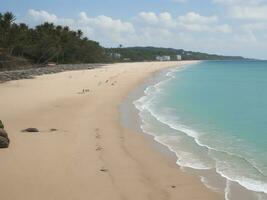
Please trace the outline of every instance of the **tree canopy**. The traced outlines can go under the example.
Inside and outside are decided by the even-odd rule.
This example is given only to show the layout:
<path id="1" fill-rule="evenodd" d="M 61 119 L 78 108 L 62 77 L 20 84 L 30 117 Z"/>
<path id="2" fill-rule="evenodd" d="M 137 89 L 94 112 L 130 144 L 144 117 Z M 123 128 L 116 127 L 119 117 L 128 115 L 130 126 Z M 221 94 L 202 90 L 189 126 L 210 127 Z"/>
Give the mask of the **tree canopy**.
<path id="1" fill-rule="evenodd" d="M 71 30 L 66 26 L 57 26 L 52 23 L 46 22 L 33 28 L 31 28 L 24 23 L 19 24 L 15 23 L 15 16 L 9 12 L 2 14 L 0 12 L 0 59 L 4 57 L 11 56 L 23 57 L 29 60 L 33 63 L 40 64 L 45 64 L 49 62 L 64 63 L 89 63 L 104 62 L 108 59 L 105 53 L 104 48 L 99 45 L 99 43 L 88 39 L 87 37 L 83 37 L 83 32 L 80 30 L 75 31 Z"/>

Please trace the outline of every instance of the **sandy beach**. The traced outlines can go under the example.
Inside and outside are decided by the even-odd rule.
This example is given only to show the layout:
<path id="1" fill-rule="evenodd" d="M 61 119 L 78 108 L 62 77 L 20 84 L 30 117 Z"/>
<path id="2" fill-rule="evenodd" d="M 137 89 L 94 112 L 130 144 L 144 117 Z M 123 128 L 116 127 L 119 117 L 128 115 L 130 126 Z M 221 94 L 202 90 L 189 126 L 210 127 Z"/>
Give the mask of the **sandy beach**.
<path id="1" fill-rule="evenodd" d="M 121 126 L 120 115 L 118 108 L 129 93 L 158 71 L 166 68 L 193 63 L 193 61 L 175 62 L 124 63 L 109 65 L 91 70 L 69 71 L 56 74 L 39 76 L 34 79 L 13 81 L 0 84 L 0 118 L 4 123 L 11 141 L 10 147 L 6 149 L 0 149 L 0 199 L 7 200 L 82 200 L 88 199 L 97 200 L 163 200 L 167 199 L 198 200 L 212 200 L 223 199 L 223 195 L 213 192 L 205 187 L 197 176 L 184 172 L 175 164 L 175 160 L 167 158 L 148 143 L 143 134 Z M 20 131 L 31 126 L 39 129 L 40 133 L 26 133 Z"/>

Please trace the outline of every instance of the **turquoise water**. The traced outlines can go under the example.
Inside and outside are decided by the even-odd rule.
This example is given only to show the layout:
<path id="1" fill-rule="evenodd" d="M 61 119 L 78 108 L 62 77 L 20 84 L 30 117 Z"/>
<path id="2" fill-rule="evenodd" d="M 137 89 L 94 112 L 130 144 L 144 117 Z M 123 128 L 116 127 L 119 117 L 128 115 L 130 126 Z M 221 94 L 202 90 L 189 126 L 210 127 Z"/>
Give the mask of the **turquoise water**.
<path id="1" fill-rule="evenodd" d="M 218 177 L 223 177 L 225 181 L 223 187 L 210 184 L 206 181 L 206 185 L 218 191 L 224 192 L 225 199 L 237 199 L 239 194 L 243 193 L 247 199 L 267 199 L 267 62 L 261 61 L 206 61 L 200 63 L 180 68 L 169 70 L 161 82 L 147 88 L 144 96 L 134 102 L 140 112 L 139 114 L 142 120 L 142 128 L 145 132 L 154 136 L 157 141 L 169 147 L 170 150 L 176 153 L 178 159 L 177 164 L 185 168 L 190 168 L 199 171 L 215 171 Z M 205 180 L 203 176 L 201 180 Z"/>

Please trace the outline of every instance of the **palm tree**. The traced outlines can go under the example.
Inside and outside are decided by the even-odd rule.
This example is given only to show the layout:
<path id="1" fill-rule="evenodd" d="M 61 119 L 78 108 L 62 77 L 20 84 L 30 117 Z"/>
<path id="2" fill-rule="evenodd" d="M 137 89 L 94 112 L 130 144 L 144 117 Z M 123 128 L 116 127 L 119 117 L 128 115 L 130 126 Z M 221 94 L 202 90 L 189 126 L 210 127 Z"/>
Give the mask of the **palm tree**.
<path id="1" fill-rule="evenodd" d="M 10 26 L 15 20 L 16 19 L 14 15 L 12 15 L 14 14 L 10 12 L 6 12 L 2 17 L 4 22 Z"/>
<path id="2" fill-rule="evenodd" d="M 81 38 L 83 34 L 84 33 L 80 30 L 78 30 L 77 33 L 78 37 Z"/>
<path id="3" fill-rule="evenodd" d="M 9 43 L 13 40 L 10 37 L 10 33 L 9 35 L 12 25 L 12 24 L 15 20 L 15 16 L 10 12 L 7 12 L 2 15 L 1 13 L 0 20 L 0 45 L 4 47 L 8 47 Z"/>

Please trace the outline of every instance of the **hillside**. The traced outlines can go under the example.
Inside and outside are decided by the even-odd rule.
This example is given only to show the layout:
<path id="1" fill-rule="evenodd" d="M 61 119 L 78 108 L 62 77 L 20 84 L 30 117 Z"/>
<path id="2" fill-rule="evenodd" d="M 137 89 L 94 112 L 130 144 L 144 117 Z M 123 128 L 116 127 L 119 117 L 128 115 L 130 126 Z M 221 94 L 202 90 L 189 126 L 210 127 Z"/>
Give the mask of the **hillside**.
<path id="1" fill-rule="evenodd" d="M 127 47 L 125 48 L 112 48 L 106 49 L 106 52 L 112 53 L 116 53 L 121 54 L 121 59 L 135 61 L 151 61 L 156 60 L 157 55 L 158 56 L 170 56 L 171 60 L 175 60 L 177 55 L 181 55 L 182 59 L 185 60 L 237 60 L 246 59 L 240 56 L 227 56 L 197 52 L 190 51 L 186 51 L 182 49 L 165 48 L 147 47 Z"/>

